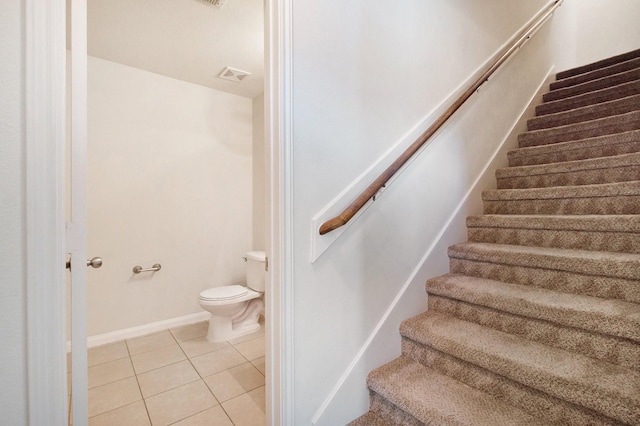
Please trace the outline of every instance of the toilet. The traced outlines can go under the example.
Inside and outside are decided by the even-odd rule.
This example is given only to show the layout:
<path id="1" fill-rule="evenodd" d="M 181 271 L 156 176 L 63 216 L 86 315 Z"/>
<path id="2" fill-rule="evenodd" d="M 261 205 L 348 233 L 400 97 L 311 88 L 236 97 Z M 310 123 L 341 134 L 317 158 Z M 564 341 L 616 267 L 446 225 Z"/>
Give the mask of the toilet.
<path id="1" fill-rule="evenodd" d="M 260 330 L 259 315 L 264 312 L 264 303 L 263 298 L 265 287 L 265 253 L 261 251 L 251 251 L 246 253 L 246 286 L 240 285 L 228 285 L 210 288 L 201 292 L 199 296 L 199 303 L 201 307 L 211 313 L 208 331 L 206 338 L 210 342 L 216 343 L 228 340 Z"/>

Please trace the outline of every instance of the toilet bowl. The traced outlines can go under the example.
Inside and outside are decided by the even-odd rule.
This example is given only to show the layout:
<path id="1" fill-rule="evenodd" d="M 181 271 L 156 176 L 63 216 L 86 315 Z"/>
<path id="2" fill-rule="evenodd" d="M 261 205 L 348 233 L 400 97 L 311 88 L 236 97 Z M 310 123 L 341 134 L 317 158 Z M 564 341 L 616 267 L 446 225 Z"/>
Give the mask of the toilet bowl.
<path id="1" fill-rule="evenodd" d="M 198 300 L 201 307 L 211 313 L 207 336 L 207 340 L 214 343 L 228 340 L 260 330 L 259 315 L 264 312 L 264 303 L 263 298 L 265 282 L 265 253 L 260 251 L 246 252 L 246 286 L 240 285 L 229 285 L 214 287 L 201 292 Z"/>

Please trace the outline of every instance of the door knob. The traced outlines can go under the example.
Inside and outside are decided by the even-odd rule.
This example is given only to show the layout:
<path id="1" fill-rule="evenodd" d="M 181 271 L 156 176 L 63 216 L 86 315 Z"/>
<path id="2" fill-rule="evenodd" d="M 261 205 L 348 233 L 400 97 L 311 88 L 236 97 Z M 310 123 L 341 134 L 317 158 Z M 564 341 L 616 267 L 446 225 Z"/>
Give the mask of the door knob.
<path id="1" fill-rule="evenodd" d="M 101 267 L 103 263 L 103 259 L 100 257 L 93 257 L 92 259 L 88 260 L 87 261 L 87 266 L 90 266 L 94 268 L 99 268 Z"/>
<path id="2" fill-rule="evenodd" d="M 95 257 L 91 259 L 86 261 L 86 264 L 88 268 L 90 266 L 94 268 L 99 268 L 101 267 L 103 263 L 103 259 L 99 257 Z M 66 262 L 66 269 L 71 269 L 71 261 L 69 260 L 67 261 Z"/>

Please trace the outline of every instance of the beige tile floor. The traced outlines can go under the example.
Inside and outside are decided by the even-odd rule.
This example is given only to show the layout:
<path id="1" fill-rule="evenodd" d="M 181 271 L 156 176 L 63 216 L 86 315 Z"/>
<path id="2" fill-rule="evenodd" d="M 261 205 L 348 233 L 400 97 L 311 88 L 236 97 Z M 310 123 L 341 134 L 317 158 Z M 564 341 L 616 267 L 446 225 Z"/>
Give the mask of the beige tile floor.
<path id="1" fill-rule="evenodd" d="M 119 426 L 158 425 L 202 426 L 211 425 L 261 426 L 265 424 L 265 383 L 264 352 L 265 342 L 264 325 L 258 332 L 225 342 L 214 344 L 205 340 L 208 322 L 201 322 L 107 345 L 93 348 L 88 351 L 89 425 L 115 425 Z"/>

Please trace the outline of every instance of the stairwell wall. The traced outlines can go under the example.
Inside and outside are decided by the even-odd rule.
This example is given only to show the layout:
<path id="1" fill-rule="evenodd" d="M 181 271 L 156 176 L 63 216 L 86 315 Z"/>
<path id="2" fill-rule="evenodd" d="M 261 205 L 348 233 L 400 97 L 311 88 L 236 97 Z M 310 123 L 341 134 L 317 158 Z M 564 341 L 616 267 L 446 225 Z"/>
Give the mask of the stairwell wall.
<path id="1" fill-rule="evenodd" d="M 605 58 L 640 48 L 640 3 L 636 0 L 572 0 L 576 8 L 576 34 L 575 38 L 576 48 L 575 66 L 590 63 Z"/>
<path id="2" fill-rule="evenodd" d="M 558 11 L 552 21 L 471 101 L 369 209 L 317 260 L 311 263 L 311 218 L 412 128 L 428 120 L 432 112 L 478 70 L 513 35 L 548 2 L 544 1 L 513 2 L 504 0 L 476 2 L 449 1 L 372 4 L 366 1 L 295 3 L 293 7 L 293 189 L 294 395 L 295 401 L 294 424 L 344 424 L 366 411 L 369 402 L 365 381 L 367 372 L 400 354 L 399 322 L 426 309 L 425 279 L 448 271 L 447 245 L 465 240 L 464 217 L 481 211 L 480 190 L 496 184 L 490 169 L 507 162 L 505 152 L 521 128 L 521 117 L 553 66 L 555 52 L 559 51 L 557 38 L 566 34 L 568 11 Z"/>

